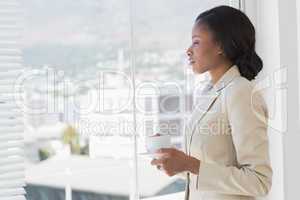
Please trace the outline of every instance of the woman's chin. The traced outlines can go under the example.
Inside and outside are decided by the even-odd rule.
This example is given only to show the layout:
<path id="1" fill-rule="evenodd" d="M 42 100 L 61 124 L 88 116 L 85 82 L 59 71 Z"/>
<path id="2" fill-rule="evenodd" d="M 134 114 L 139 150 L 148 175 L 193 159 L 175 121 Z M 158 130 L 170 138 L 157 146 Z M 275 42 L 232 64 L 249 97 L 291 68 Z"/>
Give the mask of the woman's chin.
<path id="1" fill-rule="evenodd" d="M 195 74 L 201 74 L 205 72 L 205 70 L 202 70 L 204 69 L 197 67 L 199 66 L 192 65 L 192 69 Z"/>

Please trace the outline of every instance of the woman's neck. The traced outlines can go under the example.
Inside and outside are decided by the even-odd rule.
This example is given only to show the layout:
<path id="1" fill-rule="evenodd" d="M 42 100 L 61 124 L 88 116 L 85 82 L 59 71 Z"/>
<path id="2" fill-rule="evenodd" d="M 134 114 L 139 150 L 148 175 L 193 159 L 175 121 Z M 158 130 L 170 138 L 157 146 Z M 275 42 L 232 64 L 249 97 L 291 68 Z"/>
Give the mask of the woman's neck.
<path id="1" fill-rule="evenodd" d="M 224 63 L 217 66 L 213 68 L 214 69 L 209 70 L 209 73 L 211 77 L 211 80 L 213 84 L 214 86 L 220 78 L 221 78 L 223 74 L 225 74 L 228 69 L 231 68 L 232 64 L 230 63 Z"/>

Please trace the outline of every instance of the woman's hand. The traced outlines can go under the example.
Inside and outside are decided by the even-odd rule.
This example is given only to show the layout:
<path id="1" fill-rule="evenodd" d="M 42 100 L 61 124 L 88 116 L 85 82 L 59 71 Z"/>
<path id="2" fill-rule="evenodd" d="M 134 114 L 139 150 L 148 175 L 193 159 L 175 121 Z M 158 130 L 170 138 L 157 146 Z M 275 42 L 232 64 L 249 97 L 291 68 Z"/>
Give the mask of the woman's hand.
<path id="1" fill-rule="evenodd" d="M 174 148 L 162 148 L 157 151 L 156 154 L 158 157 L 157 159 L 153 159 L 150 164 L 157 166 L 157 168 L 164 171 L 168 176 L 172 176 L 176 174 L 181 172 L 188 171 L 195 174 L 198 174 L 200 165 L 200 160 L 197 159 L 193 157 L 187 155 L 183 152 Z"/>

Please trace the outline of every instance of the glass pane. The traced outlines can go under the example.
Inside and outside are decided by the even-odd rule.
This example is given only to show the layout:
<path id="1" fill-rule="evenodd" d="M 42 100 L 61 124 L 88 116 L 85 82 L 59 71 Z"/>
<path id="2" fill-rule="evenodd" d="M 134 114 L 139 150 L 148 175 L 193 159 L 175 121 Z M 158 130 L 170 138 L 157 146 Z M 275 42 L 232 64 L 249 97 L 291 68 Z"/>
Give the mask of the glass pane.
<path id="1" fill-rule="evenodd" d="M 183 132 L 186 119 L 189 117 L 193 102 L 193 86 L 198 77 L 193 74 L 191 68 L 187 65 L 186 50 L 191 43 L 191 32 L 194 21 L 201 12 L 215 6 L 227 4 L 228 0 L 205 0 L 201 1 L 197 0 L 186 1 L 172 0 L 134 0 L 134 35 L 136 58 L 136 77 L 137 97 L 139 101 L 137 103 L 138 112 L 141 116 L 140 122 L 146 124 L 146 128 L 140 138 L 140 143 L 148 146 L 151 141 L 150 136 L 156 133 L 171 136 L 171 145 L 182 150 Z M 185 181 L 175 176 L 169 177 L 162 172 L 150 165 L 151 157 L 142 151 L 146 149 L 139 149 L 139 187 L 140 197 L 154 197 L 162 195 L 177 193 L 169 198 L 171 199 L 175 198 L 179 199 L 184 197 L 182 192 L 185 188 Z"/>
<path id="2" fill-rule="evenodd" d="M 26 80 L 26 102 L 27 110 L 25 119 L 26 123 L 26 152 L 28 164 L 26 168 L 27 194 L 27 199 L 48 199 L 54 200 L 65 199 L 65 194 L 73 193 L 73 199 L 129 199 L 133 178 L 132 157 L 133 153 L 132 126 L 132 92 L 130 72 L 130 43 L 129 0 L 78 0 L 29 0 L 23 3 L 25 8 L 24 55 L 24 63 L 30 75 Z"/>
<path id="3" fill-rule="evenodd" d="M 170 135 L 172 144 L 180 149 L 185 116 L 188 116 L 192 103 L 191 84 L 195 78 L 186 64 L 185 51 L 190 43 L 191 29 L 194 19 L 200 12 L 216 5 L 225 4 L 225 0 L 182 1 L 178 0 L 133 0 L 133 20 L 130 21 L 130 7 L 129 0 L 29 0 L 23 3 L 25 9 L 24 52 L 24 64 L 28 71 L 24 81 L 26 88 L 25 102 L 26 106 L 25 121 L 26 125 L 25 144 L 27 160 L 26 165 L 27 199 L 64 199 L 69 197 L 71 190 L 73 199 L 99 199 L 103 198 L 120 199 L 128 199 L 133 190 L 133 161 L 132 157 L 135 143 L 132 138 L 133 126 L 132 84 L 130 54 L 135 53 L 136 103 L 137 112 L 138 154 L 139 194 L 141 198 L 159 196 L 165 194 L 176 193 L 184 189 L 184 181 L 168 177 L 150 165 L 150 157 L 146 153 L 147 136 L 157 132 Z M 131 51 L 130 43 L 132 38 L 135 52 Z M 133 39 L 130 34 L 131 25 L 133 25 Z"/>

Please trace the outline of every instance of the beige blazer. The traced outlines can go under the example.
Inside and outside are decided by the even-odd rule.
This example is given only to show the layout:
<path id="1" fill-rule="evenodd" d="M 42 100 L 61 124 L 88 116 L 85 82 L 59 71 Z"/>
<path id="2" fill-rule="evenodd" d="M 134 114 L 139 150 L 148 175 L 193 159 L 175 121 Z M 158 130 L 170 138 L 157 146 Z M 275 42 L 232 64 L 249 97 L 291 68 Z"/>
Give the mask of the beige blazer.
<path id="1" fill-rule="evenodd" d="M 272 181 L 272 169 L 270 165 L 269 154 L 269 145 L 267 131 L 268 114 L 267 107 L 262 96 L 259 92 L 255 92 L 253 83 L 240 75 L 238 68 L 235 65 L 230 68 L 212 88 L 201 96 L 201 99 L 194 109 L 190 120 L 186 128 L 185 135 L 185 152 L 201 161 L 199 174 L 183 173 L 186 177 L 186 183 L 185 200 L 252 200 L 259 196 L 264 196 L 269 192 Z"/>

